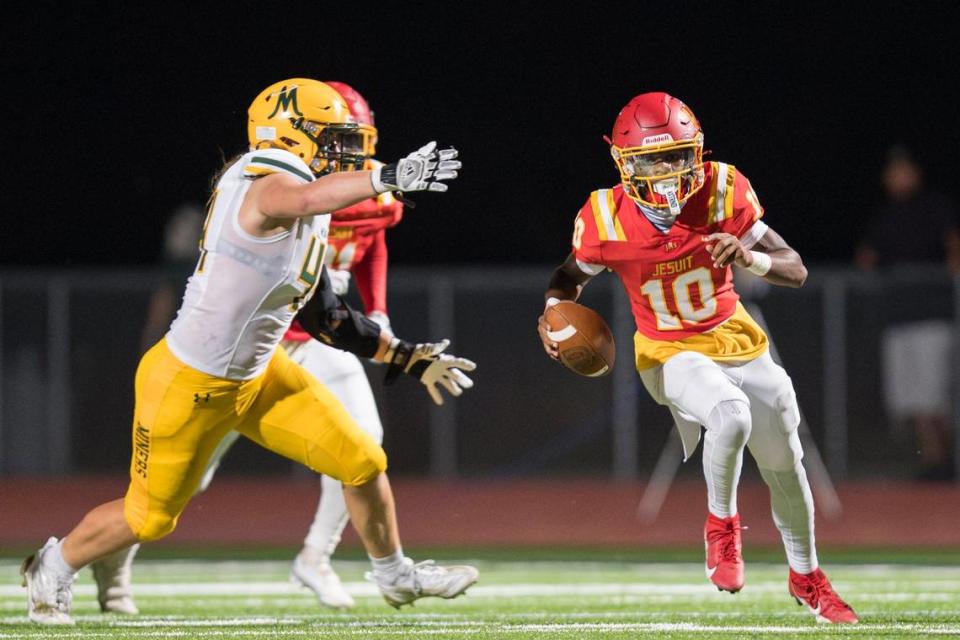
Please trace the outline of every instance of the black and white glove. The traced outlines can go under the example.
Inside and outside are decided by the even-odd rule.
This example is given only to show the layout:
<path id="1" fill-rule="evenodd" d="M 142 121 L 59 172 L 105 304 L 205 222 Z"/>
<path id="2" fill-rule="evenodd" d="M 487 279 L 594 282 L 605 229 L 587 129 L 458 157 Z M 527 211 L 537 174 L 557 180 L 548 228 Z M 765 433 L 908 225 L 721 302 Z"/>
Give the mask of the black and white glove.
<path id="1" fill-rule="evenodd" d="M 437 405 L 442 405 L 444 401 L 437 387 L 439 385 L 446 389 L 452 396 L 460 396 L 464 390 L 473 387 L 473 381 L 462 372 L 475 370 L 476 364 L 470 360 L 452 355 L 442 353 L 449 345 L 449 340 L 445 339 L 438 343 L 425 343 L 415 344 L 394 338 L 383 361 L 389 365 L 385 379 L 386 384 L 392 383 L 401 371 L 418 379 L 425 385 L 430 396 Z"/>
<path id="2" fill-rule="evenodd" d="M 440 181 L 455 179 L 462 165 L 458 158 L 458 150 L 451 148 L 436 151 L 437 142 L 433 141 L 397 162 L 376 167 L 371 174 L 372 185 L 378 193 L 396 190 L 402 192 L 426 190 L 430 191 L 443 192 L 448 190 L 448 186 Z"/>

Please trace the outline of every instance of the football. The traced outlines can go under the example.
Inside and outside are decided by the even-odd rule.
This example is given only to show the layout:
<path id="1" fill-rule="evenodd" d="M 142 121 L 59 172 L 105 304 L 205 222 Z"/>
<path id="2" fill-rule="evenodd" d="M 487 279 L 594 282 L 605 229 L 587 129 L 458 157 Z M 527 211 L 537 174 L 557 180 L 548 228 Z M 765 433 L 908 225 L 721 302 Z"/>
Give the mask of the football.
<path id="1" fill-rule="evenodd" d="M 602 317 L 592 309 L 571 301 L 561 301 L 545 309 L 544 317 L 551 330 L 548 336 L 558 344 L 560 360 L 567 368 L 583 376 L 594 377 L 604 376 L 612 370 L 615 360 L 615 342 L 611 331 Z"/>

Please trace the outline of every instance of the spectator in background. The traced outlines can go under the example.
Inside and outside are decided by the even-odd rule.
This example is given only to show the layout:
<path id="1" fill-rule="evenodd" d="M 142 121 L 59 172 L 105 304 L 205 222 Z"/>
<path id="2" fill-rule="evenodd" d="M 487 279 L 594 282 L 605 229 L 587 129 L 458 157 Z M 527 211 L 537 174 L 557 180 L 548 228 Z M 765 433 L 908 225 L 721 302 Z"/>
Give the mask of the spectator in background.
<path id="1" fill-rule="evenodd" d="M 920 468 L 918 480 L 947 480 L 954 477 L 951 455 L 950 384 L 953 323 L 949 319 L 927 319 L 898 323 L 884 331 L 882 348 L 884 396 L 887 410 L 895 428 L 912 428 L 918 449 Z M 922 170 L 906 148 L 894 145 L 889 151 L 882 175 L 886 199 L 876 212 L 872 223 L 857 250 L 855 261 L 861 270 L 913 265 L 943 265 L 954 275 L 960 274 L 960 233 L 954 204 L 945 196 L 929 191 L 924 187 Z"/>
<path id="2" fill-rule="evenodd" d="M 161 273 L 161 281 L 151 297 L 141 339 L 141 353 L 145 352 L 165 334 L 168 329 L 181 300 L 186 282 L 196 267 L 198 248 L 203 229 L 204 214 L 200 206 L 192 202 L 185 202 L 173 211 L 165 227 L 162 260 L 160 267 Z"/>

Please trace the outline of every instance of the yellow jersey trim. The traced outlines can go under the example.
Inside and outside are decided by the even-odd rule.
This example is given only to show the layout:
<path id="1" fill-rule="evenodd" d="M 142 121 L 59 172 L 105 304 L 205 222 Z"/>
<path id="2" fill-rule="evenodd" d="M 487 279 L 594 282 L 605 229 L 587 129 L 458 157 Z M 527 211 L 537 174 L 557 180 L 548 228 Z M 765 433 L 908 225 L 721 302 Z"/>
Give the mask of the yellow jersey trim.
<path id="1" fill-rule="evenodd" d="M 608 240 L 607 229 L 601 214 L 599 195 L 600 191 L 593 191 L 590 197 L 592 211 L 595 219 L 595 223 L 598 231 L 598 236 L 600 241 L 604 241 Z"/>
<path id="2" fill-rule="evenodd" d="M 734 185 L 736 173 L 736 168 L 732 165 L 726 165 L 728 170 L 727 169 L 726 183 L 724 193 L 724 212 L 723 219 L 730 219 L 733 217 L 734 209 Z"/>
<path id="3" fill-rule="evenodd" d="M 708 204 L 708 223 L 719 223 L 726 219 L 732 218 L 734 211 L 734 186 L 736 175 L 736 170 L 734 166 L 719 162 L 713 162 L 714 169 Z"/>
<path id="4" fill-rule="evenodd" d="M 637 370 L 641 371 L 661 365 L 677 354 L 686 351 L 694 351 L 720 362 L 745 362 L 755 359 L 767 351 L 769 342 L 765 332 L 750 316 L 739 301 L 734 313 L 723 323 L 706 332 L 679 340 L 672 341 L 652 339 L 638 332 L 634 336 L 635 350 L 635 362 Z"/>
<path id="5" fill-rule="evenodd" d="M 602 189 L 591 193 L 591 204 L 598 232 L 598 236 L 601 241 L 626 241 L 626 235 L 620 222 L 616 215 L 616 209 L 613 190 L 607 189 Z"/>

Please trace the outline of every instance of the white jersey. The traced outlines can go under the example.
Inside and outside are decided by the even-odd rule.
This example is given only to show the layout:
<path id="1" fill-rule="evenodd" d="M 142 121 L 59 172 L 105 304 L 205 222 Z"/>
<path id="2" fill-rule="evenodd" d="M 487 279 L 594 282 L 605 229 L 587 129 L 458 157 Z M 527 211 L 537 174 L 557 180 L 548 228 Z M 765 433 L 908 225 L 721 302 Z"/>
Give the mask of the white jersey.
<path id="1" fill-rule="evenodd" d="M 175 356 L 191 367 L 214 376 L 237 380 L 251 379 L 261 373 L 298 310 L 311 296 L 318 281 L 326 247 L 330 215 L 299 218 L 288 231 L 268 238 L 251 236 L 240 227 L 238 214 L 245 195 L 256 177 L 272 173 L 285 173 L 305 182 L 312 182 L 314 177 L 302 160 L 286 150 L 269 149 L 247 152 L 225 172 L 216 185 L 201 241 L 201 253 L 195 273 L 189 278 L 181 307 L 166 337 L 168 345 Z"/>

